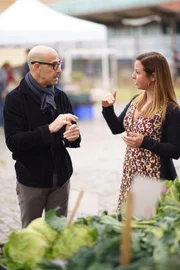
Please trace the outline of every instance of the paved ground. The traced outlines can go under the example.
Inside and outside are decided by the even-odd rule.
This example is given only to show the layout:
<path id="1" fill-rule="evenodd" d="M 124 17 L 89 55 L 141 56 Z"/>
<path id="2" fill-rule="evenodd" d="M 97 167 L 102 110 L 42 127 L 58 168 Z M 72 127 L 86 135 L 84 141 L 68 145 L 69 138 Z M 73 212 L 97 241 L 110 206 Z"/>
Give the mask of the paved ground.
<path id="1" fill-rule="evenodd" d="M 87 214 L 97 214 L 105 209 L 111 212 L 115 211 L 118 197 L 118 191 L 121 179 L 123 160 L 125 149 L 125 145 L 121 138 L 121 135 L 112 135 L 107 126 L 101 114 L 101 107 L 97 104 L 94 109 L 94 119 L 90 121 L 79 121 L 79 126 L 81 130 L 82 138 L 81 148 L 77 149 L 69 149 L 70 154 L 74 165 L 74 173 L 71 179 L 71 190 L 69 210 L 71 212 L 80 190 L 85 191 L 78 211 L 78 215 Z M 19 208 L 15 192 L 15 187 L 16 183 L 14 171 L 14 162 L 12 161 L 11 154 L 7 149 L 4 142 L 3 130 L 0 128 L 0 207 L 0 243 L 6 242 L 7 237 L 12 230 L 20 230 Z M 115 111 L 120 112 L 124 105 L 125 104 L 118 104 Z M 175 161 L 179 176 L 180 174 L 180 161 Z"/>

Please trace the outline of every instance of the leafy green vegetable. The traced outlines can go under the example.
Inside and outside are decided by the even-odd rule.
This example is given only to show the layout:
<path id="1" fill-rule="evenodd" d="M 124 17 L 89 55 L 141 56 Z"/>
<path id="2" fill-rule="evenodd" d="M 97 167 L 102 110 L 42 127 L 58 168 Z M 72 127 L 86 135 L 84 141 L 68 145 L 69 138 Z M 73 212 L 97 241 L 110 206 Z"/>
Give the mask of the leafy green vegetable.
<path id="1" fill-rule="evenodd" d="M 169 189 L 164 193 L 162 194 L 160 199 L 154 212 L 154 217 L 157 216 L 176 216 L 180 211 L 180 180 L 178 179 L 173 180 L 175 181 L 165 181 L 165 187 Z"/>
<path id="2" fill-rule="evenodd" d="M 180 260 L 177 256 L 173 256 L 169 257 L 169 256 L 161 260 L 160 260 L 157 262 L 154 261 L 152 257 L 147 258 L 145 259 L 143 258 L 134 263 L 131 264 L 127 266 L 123 266 L 113 269 L 116 270 L 176 270 L 180 269 Z"/>
<path id="3" fill-rule="evenodd" d="M 24 229 L 20 232 L 12 232 L 9 237 L 7 242 L 4 247 L 3 250 L 4 255 L 7 261 L 6 265 L 12 270 L 34 270 L 36 265 L 38 264 L 43 257 L 45 253 L 49 247 L 48 243 L 42 236 L 42 235 L 37 232 L 25 229 Z"/>
<path id="4" fill-rule="evenodd" d="M 67 222 L 67 218 L 63 216 L 59 217 L 56 214 L 57 208 L 55 209 L 49 210 L 45 215 L 45 220 L 52 228 L 58 232 L 61 232 L 66 226 Z"/>
<path id="5" fill-rule="evenodd" d="M 48 259 L 44 259 L 37 265 L 36 270 L 63 270 L 66 269 L 62 266 L 56 264 L 56 263 L 46 260 Z"/>
<path id="6" fill-rule="evenodd" d="M 54 242 L 58 235 L 58 233 L 49 226 L 43 218 L 37 218 L 30 223 L 26 229 L 27 230 L 34 232 L 37 232 L 42 235 L 42 236 L 46 241 L 47 239 L 48 244 L 50 245 Z"/>
<path id="7" fill-rule="evenodd" d="M 59 236 L 52 248 L 52 252 L 51 259 L 59 259 L 59 258 L 63 259 L 67 259 L 79 251 L 80 248 L 84 246 L 90 246 L 94 245 L 97 240 L 97 236 L 98 237 L 96 228 L 90 227 L 85 225 L 81 225 L 75 224 L 77 225 L 73 225 L 68 228 L 64 229 Z"/>
<path id="8" fill-rule="evenodd" d="M 103 266 L 105 270 L 111 269 L 119 264 L 119 246 L 120 240 L 119 236 L 115 236 L 117 237 L 108 238 L 104 239 L 96 244 L 94 247 L 85 247 L 80 249 L 80 251 L 71 258 L 67 266 L 67 270 L 83 270 L 104 269 L 102 268 Z"/>
<path id="9" fill-rule="evenodd" d="M 180 260 L 176 258 L 180 257 L 180 182 L 177 178 L 175 181 L 165 181 L 165 187 L 151 219 L 140 219 L 133 217 L 131 222 L 132 228 L 131 238 L 132 242 L 132 249 L 131 264 L 127 266 L 120 266 L 120 247 L 121 235 L 124 224 L 122 221 L 122 216 L 114 213 L 109 215 L 107 211 L 98 216 L 82 217 L 78 219 L 68 228 L 66 228 L 67 218 L 56 216 L 56 209 L 48 212 L 45 216 L 45 221 L 41 219 L 34 220 L 27 228 L 18 233 L 12 233 L 9 237 L 7 244 L 5 245 L 4 252 L 6 263 L 11 270 L 72 270 L 136 270 L 175 270 L 180 269 Z M 66 265 L 57 265 L 57 260 L 66 260 Z"/>

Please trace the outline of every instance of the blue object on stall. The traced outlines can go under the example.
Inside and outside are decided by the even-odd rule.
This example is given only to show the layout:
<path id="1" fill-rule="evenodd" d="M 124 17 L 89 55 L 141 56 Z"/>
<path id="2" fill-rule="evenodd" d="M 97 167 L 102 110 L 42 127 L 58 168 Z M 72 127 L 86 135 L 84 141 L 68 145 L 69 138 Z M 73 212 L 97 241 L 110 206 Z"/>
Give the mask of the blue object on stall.
<path id="1" fill-rule="evenodd" d="M 80 119 L 78 120 L 92 120 L 94 118 L 93 105 L 93 104 L 82 104 L 78 106 L 75 106 L 73 112 L 74 110 L 74 114 Z"/>

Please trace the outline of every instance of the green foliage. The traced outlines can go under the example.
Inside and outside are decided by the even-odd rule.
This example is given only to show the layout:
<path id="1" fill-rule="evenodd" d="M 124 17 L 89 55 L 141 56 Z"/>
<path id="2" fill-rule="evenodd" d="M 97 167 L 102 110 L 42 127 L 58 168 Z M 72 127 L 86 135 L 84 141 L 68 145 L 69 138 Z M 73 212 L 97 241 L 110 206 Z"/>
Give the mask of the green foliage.
<path id="1" fill-rule="evenodd" d="M 81 247 L 86 246 L 90 246 L 94 245 L 97 240 L 97 232 L 96 228 L 90 227 L 91 226 L 79 225 L 77 224 L 64 229 L 61 233 L 56 241 L 53 246 L 52 249 L 51 259 L 66 259 L 70 258 L 74 254 L 78 252 Z"/>
<path id="2" fill-rule="evenodd" d="M 56 270 L 133 270 L 175 270 L 180 269 L 180 262 L 178 258 L 180 255 L 180 182 L 177 178 L 174 182 L 170 181 L 165 181 L 164 186 L 165 187 L 151 219 L 144 219 L 132 218 L 132 232 L 131 236 L 132 242 L 132 249 L 131 264 L 128 266 L 120 266 L 120 249 L 121 235 L 124 224 L 121 215 L 117 214 L 108 214 L 105 210 L 100 216 L 92 216 L 79 218 L 68 228 L 66 228 L 66 218 L 56 217 L 56 210 L 52 210 L 47 213 L 45 217 L 45 221 L 41 219 L 34 220 L 28 227 L 20 232 L 15 232 L 11 233 L 4 248 L 4 253 L 5 259 L 3 264 L 7 265 L 12 270 L 45 270 L 49 269 Z M 63 260 L 61 265 L 57 265 L 57 262 L 52 260 Z"/>
<path id="3" fill-rule="evenodd" d="M 103 269 L 102 266 L 105 269 L 108 269 L 108 267 L 112 267 L 114 265 L 118 265 L 119 255 L 119 246 L 120 240 L 119 236 L 115 236 L 117 237 L 103 239 L 103 240 L 99 242 L 92 248 L 88 248 L 86 247 L 81 249 L 80 252 L 73 256 L 70 260 L 67 267 L 67 270 L 72 270 L 70 269 L 77 270 L 82 270 L 87 269 L 85 270 L 96 269 Z M 98 266 L 99 268 L 96 267 Z"/>
<path id="4" fill-rule="evenodd" d="M 34 232 L 38 232 L 48 243 L 50 246 L 54 242 L 58 235 L 58 233 L 50 227 L 50 225 L 46 223 L 44 219 L 42 218 L 38 218 L 34 220 L 29 224 L 29 225 L 26 230 Z"/>
<path id="5" fill-rule="evenodd" d="M 180 214 L 180 183 L 179 179 L 175 179 L 175 181 L 167 181 L 165 182 L 165 186 L 167 189 L 167 191 L 163 194 L 162 195 L 157 205 L 157 207 L 155 210 L 155 215 L 160 216 L 175 216 Z"/>
<path id="6" fill-rule="evenodd" d="M 36 264 L 40 262 L 43 257 L 49 246 L 48 242 L 44 239 L 40 233 L 31 230 L 25 229 L 24 229 L 20 232 L 12 232 L 9 237 L 7 242 L 4 247 L 3 250 L 4 255 L 7 261 L 6 262 L 7 266 L 12 270 L 24 270 L 24 269 L 28 270 L 35 269 Z"/>
<path id="7" fill-rule="evenodd" d="M 58 232 L 61 232 L 66 226 L 67 222 L 67 218 L 63 216 L 60 217 L 56 216 L 56 213 L 57 209 L 51 209 L 53 210 L 49 210 L 45 215 L 45 219 L 46 223 L 50 225 L 50 227 Z"/>

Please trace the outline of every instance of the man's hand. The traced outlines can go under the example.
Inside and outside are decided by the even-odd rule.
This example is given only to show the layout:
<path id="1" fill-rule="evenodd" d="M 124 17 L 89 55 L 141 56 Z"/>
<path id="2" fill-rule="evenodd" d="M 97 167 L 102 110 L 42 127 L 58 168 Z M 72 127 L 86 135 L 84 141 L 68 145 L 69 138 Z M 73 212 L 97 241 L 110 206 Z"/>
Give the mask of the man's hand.
<path id="1" fill-rule="evenodd" d="M 122 138 L 126 144 L 127 146 L 135 148 L 139 148 L 141 145 L 143 141 L 144 137 L 142 134 L 134 133 L 129 133 L 128 136 L 122 136 Z"/>
<path id="2" fill-rule="evenodd" d="M 80 135 L 79 128 L 76 124 L 71 125 L 68 129 L 67 128 L 63 135 L 64 137 L 65 138 L 69 141 L 71 142 L 74 141 L 79 138 Z"/>
<path id="3" fill-rule="evenodd" d="M 116 100 L 117 90 L 114 90 L 112 94 L 110 93 L 109 93 L 103 97 L 102 101 L 102 105 L 103 107 L 107 107 L 112 106 L 115 102 Z"/>
<path id="4" fill-rule="evenodd" d="M 64 125 L 70 126 L 72 125 L 71 122 L 72 121 L 76 122 L 78 119 L 79 118 L 72 114 L 60 114 L 49 126 L 50 133 L 54 133 L 61 129 Z"/>

